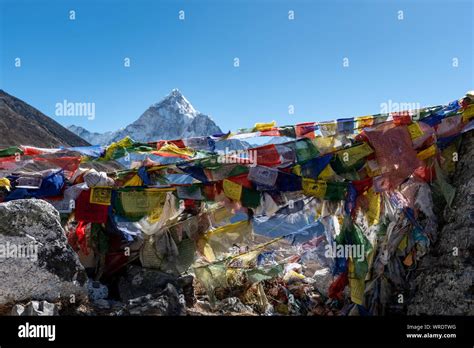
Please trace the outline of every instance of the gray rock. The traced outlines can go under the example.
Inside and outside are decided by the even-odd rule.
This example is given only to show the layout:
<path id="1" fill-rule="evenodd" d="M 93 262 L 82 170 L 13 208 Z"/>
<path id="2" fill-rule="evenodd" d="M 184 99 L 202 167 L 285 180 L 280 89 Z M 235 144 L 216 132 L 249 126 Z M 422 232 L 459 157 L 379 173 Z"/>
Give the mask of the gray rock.
<path id="1" fill-rule="evenodd" d="M 17 304 L 18 305 L 13 306 L 11 313 L 12 316 L 21 316 L 23 315 L 25 311 L 25 307 L 21 305 Z"/>
<path id="2" fill-rule="evenodd" d="M 119 315 L 140 315 L 177 316 L 186 314 L 184 304 L 180 300 L 179 295 L 176 289 L 172 284 L 168 283 L 163 291 L 154 294 L 150 294 L 129 300 L 127 305 L 116 314 Z"/>
<path id="3" fill-rule="evenodd" d="M 93 302 L 94 306 L 95 306 L 100 309 L 109 309 L 111 308 L 111 304 L 107 300 L 103 299 L 98 299 Z"/>
<path id="4" fill-rule="evenodd" d="M 12 309 L 12 316 L 58 316 L 58 310 L 56 305 L 45 301 L 32 301 L 25 306 L 19 305 L 15 305 Z"/>
<path id="5" fill-rule="evenodd" d="M 428 255 L 421 260 L 417 273 L 411 285 L 413 297 L 408 306 L 408 315 L 474 315 L 473 296 L 473 289 L 474 269 L 472 263 L 472 252 L 474 248 L 474 223 L 469 217 L 474 211 L 474 201 L 472 197 L 474 190 L 474 131 L 464 135 L 456 171 L 453 177 L 453 184 L 456 188 L 456 194 L 452 208 L 446 207 L 444 212 L 445 224 L 439 234 L 438 239 Z"/>
<path id="6" fill-rule="evenodd" d="M 118 284 L 119 294 L 122 301 L 127 301 L 131 299 L 155 293 L 166 288 L 167 284 L 171 284 L 177 289 L 179 293 L 183 294 L 187 306 L 192 306 L 195 300 L 194 295 L 193 280 L 194 280 L 193 276 L 189 275 L 178 277 L 160 271 L 155 269 L 144 268 L 134 265 L 130 265 L 127 269 L 125 275 L 120 279 Z"/>
<path id="7" fill-rule="evenodd" d="M 241 302 L 239 298 L 235 297 L 229 297 L 219 301 L 216 305 L 216 310 L 224 314 L 238 313 L 239 314 L 247 314 L 251 315 L 255 314 L 254 309 L 253 311 L 252 307 L 246 305 Z"/>
<path id="8" fill-rule="evenodd" d="M 53 206 L 43 200 L 31 199 L 29 200 L 18 200 L 0 204 L 0 305 L 6 305 L 29 301 L 33 299 L 55 302 L 61 299 L 69 299 L 71 295 L 75 296 L 76 301 L 87 296 L 85 285 L 87 277 L 77 255 L 68 244 L 65 234 L 61 226 L 59 214 Z"/>
<path id="9" fill-rule="evenodd" d="M 118 284 L 119 294 L 122 301 L 126 301 L 159 291 L 165 289 L 168 283 L 174 284 L 174 288 L 178 286 L 176 277 L 160 271 L 153 269 L 131 265 L 127 267 L 126 274 L 120 279 Z"/>

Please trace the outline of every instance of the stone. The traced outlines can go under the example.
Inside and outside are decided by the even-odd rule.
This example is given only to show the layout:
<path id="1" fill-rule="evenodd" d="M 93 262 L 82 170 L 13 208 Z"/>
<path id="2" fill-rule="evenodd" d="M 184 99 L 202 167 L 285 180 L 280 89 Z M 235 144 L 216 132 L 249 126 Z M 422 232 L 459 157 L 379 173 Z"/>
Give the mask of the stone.
<path id="1" fill-rule="evenodd" d="M 119 295 L 121 300 L 125 301 L 157 292 L 166 288 L 167 284 L 172 284 L 178 291 L 178 292 L 183 294 L 187 306 L 192 306 L 195 300 L 194 295 L 194 290 L 193 285 L 194 277 L 190 275 L 179 277 L 154 269 L 148 268 L 144 268 L 134 265 L 129 265 L 126 270 L 125 275 L 121 277 L 118 283 Z"/>
<path id="2" fill-rule="evenodd" d="M 180 301 L 178 292 L 174 286 L 170 283 L 168 283 L 163 291 L 156 293 L 143 296 L 129 300 L 127 304 L 124 308 L 117 312 L 117 315 L 136 315 L 140 316 L 145 315 L 170 316 L 176 316 L 185 315 L 186 313 L 184 304 Z"/>
<path id="3" fill-rule="evenodd" d="M 98 299 L 93 302 L 94 306 L 100 309 L 109 309 L 111 308 L 111 304 L 105 299 Z"/>
<path id="4" fill-rule="evenodd" d="M 155 269 L 143 268 L 135 265 L 131 265 L 127 267 L 125 275 L 121 277 L 118 284 L 119 294 L 122 301 L 126 301 L 165 289 L 167 284 L 170 283 L 177 287 L 177 278 L 173 276 Z"/>
<path id="5" fill-rule="evenodd" d="M 87 283 L 88 295 L 90 300 L 95 301 L 109 297 L 108 296 L 108 290 L 107 286 L 97 281 L 93 281 L 92 279 L 89 279 Z"/>
<path id="6" fill-rule="evenodd" d="M 85 271 L 79 260 L 77 255 L 69 245 L 64 231 L 60 223 L 60 216 L 56 209 L 46 201 L 37 199 L 28 199 L 0 203 L 0 280 L 0 305 L 14 304 L 20 302 L 26 302 L 33 299 L 54 302 L 63 299 L 67 300 L 74 294 L 76 302 L 87 297 L 85 282 L 87 278 Z"/>
<path id="7" fill-rule="evenodd" d="M 45 301 L 31 301 L 25 306 L 23 306 L 18 304 L 13 307 L 11 315 L 14 316 L 58 316 L 58 309 L 56 305 L 52 303 Z"/>

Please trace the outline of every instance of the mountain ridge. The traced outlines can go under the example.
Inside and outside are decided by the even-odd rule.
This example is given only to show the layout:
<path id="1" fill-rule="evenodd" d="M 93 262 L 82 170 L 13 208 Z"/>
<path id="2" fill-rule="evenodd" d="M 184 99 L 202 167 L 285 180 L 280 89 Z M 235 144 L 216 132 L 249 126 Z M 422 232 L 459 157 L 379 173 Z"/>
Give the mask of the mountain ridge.
<path id="1" fill-rule="evenodd" d="M 75 146 L 86 146 L 90 145 L 87 141 L 83 139 L 26 102 L 0 89 L 0 146 L 9 146 L 28 145 L 42 147 Z"/>
<path id="2" fill-rule="evenodd" d="M 222 132 L 211 117 L 196 110 L 178 89 L 174 89 L 159 102 L 150 105 L 136 120 L 125 127 L 117 130 L 103 133 L 91 132 L 82 127 L 73 125 L 66 127 L 72 132 L 95 145 L 106 145 L 128 136 L 136 141 L 145 142 L 159 140 L 169 140 L 211 135 Z"/>

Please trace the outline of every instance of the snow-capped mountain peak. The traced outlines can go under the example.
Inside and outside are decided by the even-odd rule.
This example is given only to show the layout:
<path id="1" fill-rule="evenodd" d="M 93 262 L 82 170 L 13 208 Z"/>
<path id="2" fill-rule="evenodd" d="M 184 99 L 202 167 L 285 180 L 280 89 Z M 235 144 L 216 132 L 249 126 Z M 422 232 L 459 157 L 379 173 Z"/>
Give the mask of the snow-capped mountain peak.
<path id="1" fill-rule="evenodd" d="M 198 113 L 198 112 L 185 97 L 177 88 L 176 88 L 171 91 L 171 93 L 159 102 L 154 104 L 149 107 L 159 109 L 164 109 L 170 112 L 174 112 L 190 117 L 195 117 Z"/>
<path id="2" fill-rule="evenodd" d="M 130 136 L 133 140 L 144 142 L 171 139 L 177 139 L 216 134 L 221 132 L 221 130 L 210 117 L 197 111 L 178 89 L 174 89 L 166 97 L 159 102 L 151 105 L 138 119 L 124 128 L 114 131 L 101 134 L 90 132 L 81 127 L 69 126 L 70 130 L 93 144 L 105 145 L 118 140 L 126 136 Z"/>

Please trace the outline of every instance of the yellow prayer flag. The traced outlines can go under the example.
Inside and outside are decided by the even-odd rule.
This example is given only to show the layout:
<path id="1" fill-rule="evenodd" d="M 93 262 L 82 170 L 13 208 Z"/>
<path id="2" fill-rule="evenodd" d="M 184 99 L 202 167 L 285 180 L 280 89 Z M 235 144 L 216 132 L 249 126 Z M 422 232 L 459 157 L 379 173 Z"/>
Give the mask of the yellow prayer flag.
<path id="1" fill-rule="evenodd" d="M 109 160 L 114 159 L 114 155 L 115 151 L 121 148 L 125 148 L 129 147 L 133 145 L 133 140 L 128 136 L 127 136 L 119 141 L 115 142 L 108 146 L 104 156 L 104 160 Z"/>
<path id="2" fill-rule="evenodd" d="M 220 227 L 208 232 L 202 236 L 199 246 L 208 260 L 216 259 L 214 258 L 221 254 L 227 253 L 234 244 L 247 243 L 249 242 L 253 234 L 252 224 L 245 220 Z"/>
<path id="3" fill-rule="evenodd" d="M 124 187 L 135 186 L 143 186 L 143 182 L 139 175 L 136 174 L 128 180 L 123 184 Z"/>
<path id="4" fill-rule="evenodd" d="M 318 177 L 318 179 L 325 181 L 328 181 L 336 176 L 336 174 L 332 168 L 330 164 L 328 164 L 321 172 Z"/>
<path id="5" fill-rule="evenodd" d="M 351 301 L 357 304 L 362 305 L 363 305 L 364 301 L 365 283 L 365 279 L 349 278 L 349 282 Z"/>
<path id="6" fill-rule="evenodd" d="M 107 206 L 111 204 L 112 189 L 109 187 L 92 187 L 91 190 L 90 199 L 90 203 L 95 204 L 103 205 L 107 205 Z"/>
<path id="7" fill-rule="evenodd" d="M 338 151 L 336 154 L 342 163 L 347 166 L 351 166 L 355 164 L 360 160 L 365 157 L 366 157 L 374 152 L 372 148 L 367 143 L 363 143 L 363 144 Z"/>
<path id="8" fill-rule="evenodd" d="M 474 104 L 470 105 L 464 110 L 462 114 L 462 118 L 463 122 L 467 122 L 472 118 L 474 117 Z"/>
<path id="9" fill-rule="evenodd" d="M 276 127 L 276 121 L 271 121 L 273 122 L 265 123 L 255 123 L 254 129 L 257 131 L 265 131 L 270 130 L 275 127 Z"/>
<path id="10" fill-rule="evenodd" d="M 426 149 L 421 151 L 417 154 L 417 156 L 420 160 L 424 160 L 428 158 L 432 157 L 436 155 L 436 151 L 437 149 L 435 144 L 432 145 Z"/>
<path id="11" fill-rule="evenodd" d="M 400 242 L 398 246 L 398 249 L 401 251 L 405 250 L 406 246 L 407 248 L 408 242 L 408 235 L 407 237 L 406 233 Z"/>
<path id="12" fill-rule="evenodd" d="M 423 132 L 420 127 L 418 122 L 416 122 L 411 124 L 407 127 L 411 137 L 411 139 L 415 139 L 423 135 Z"/>
<path id="13" fill-rule="evenodd" d="M 369 225 L 378 224 L 379 222 L 380 215 L 381 209 L 381 197 L 380 193 L 375 192 L 372 186 L 367 192 L 366 194 L 368 199 L 369 204 L 369 208 L 367 212 L 367 214 Z"/>
<path id="14" fill-rule="evenodd" d="M 169 155 L 173 155 L 179 157 L 192 157 L 195 155 L 195 151 L 192 149 L 188 147 L 181 148 L 177 146 L 173 143 L 168 143 L 164 145 L 156 152 L 156 153 L 163 156 Z"/>
<path id="15" fill-rule="evenodd" d="M 2 187 L 6 188 L 7 191 L 10 191 L 11 186 L 10 181 L 8 178 L 0 178 L 0 187 Z"/>
<path id="16" fill-rule="evenodd" d="M 320 180 L 316 180 L 308 178 L 303 178 L 302 187 L 303 185 L 303 191 L 305 195 L 312 196 L 323 199 L 325 195 L 327 187 L 327 183 L 324 181 Z"/>
<path id="17" fill-rule="evenodd" d="M 300 176 L 301 176 L 301 165 L 297 164 L 299 165 L 295 165 L 292 170 L 293 174 Z"/>
<path id="18" fill-rule="evenodd" d="M 374 177 L 380 175 L 381 175 L 381 170 L 376 160 L 368 160 L 366 164 L 366 168 L 367 172 L 370 177 Z"/>
<path id="19" fill-rule="evenodd" d="M 374 123 L 374 116 L 370 115 L 369 116 L 365 116 L 355 117 L 356 127 L 358 132 L 361 132 L 363 129 L 364 128 L 372 126 Z"/>
<path id="20" fill-rule="evenodd" d="M 457 153 L 457 148 L 456 143 L 451 143 L 448 147 L 443 150 L 442 150 L 441 154 L 445 161 L 442 163 L 442 167 L 446 172 L 450 174 L 454 173 L 456 167 Z"/>
<path id="21" fill-rule="evenodd" d="M 233 200 L 238 201 L 241 199 L 242 190 L 242 186 L 229 180 L 225 179 L 224 178 L 223 184 L 224 194 L 229 198 Z"/>
<path id="22" fill-rule="evenodd" d="M 313 144 L 318 150 L 321 154 L 326 154 L 331 152 L 335 150 L 334 143 L 334 137 L 328 136 L 330 137 L 322 136 L 318 136 L 311 140 Z"/>

